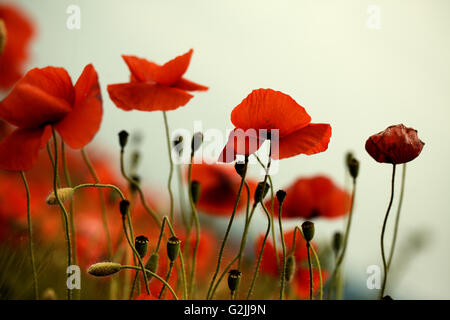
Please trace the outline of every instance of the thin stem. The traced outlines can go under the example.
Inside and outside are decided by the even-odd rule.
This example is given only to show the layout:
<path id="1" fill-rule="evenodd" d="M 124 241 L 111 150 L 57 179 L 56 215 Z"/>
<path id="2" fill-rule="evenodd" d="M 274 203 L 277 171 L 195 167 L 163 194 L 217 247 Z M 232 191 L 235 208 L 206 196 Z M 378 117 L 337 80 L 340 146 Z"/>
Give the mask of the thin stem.
<path id="1" fill-rule="evenodd" d="M 286 248 L 285 241 L 282 224 L 282 206 L 283 202 L 279 203 L 278 217 L 279 227 L 281 237 L 282 245 L 282 269 L 280 283 L 281 287 L 280 288 L 280 300 L 283 300 L 284 294 L 285 284 L 286 264 Z"/>
<path id="2" fill-rule="evenodd" d="M 309 295 L 310 300 L 314 299 L 313 298 L 313 276 L 311 259 L 310 254 L 310 248 L 311 246 L 309 241 L 306 242 L 307 253 L 307 257 L 309 269 L 310 286 Z"/>
<path id="3" fill-rule="evenodd" d="M 188 228 L 188 221 L 186 216 L 185 207 L 185 195 L 183 187 L 182 169 L 181 165 L 177 165 L 177 173 L 179 193 L 179 205 L 183 223 L 186 229 Z"/>
<path id="4" fill-rule="evenodd" d="M 389 269 L 391 264 L 395 248 L 397 237 L 399 225 L 400 215 L 401 210 L 403 201 L 405 184 L 406 170 L 406 163 L 404 163 L 402 167 L 402 174 L 401 187 L 397 212 L 394 229 L 393 239 L 392 240 L 391 249 L 388 260 L 387 264 L 387 268 Z"/>
<path id="5" fill-rule="evenodd" d="M 199 243 L 200 237 L 200 225 L 197 211 L 196 206 L 193 199 L 191 184 L 192 184 L 192 166 L 193 154 L 192 152 L 191 159 L 189 166 L 188 177 L 188 183 L 189 189 L 188 191 L 190 204 L 192 212 L 194 219 L 196 231 L 196 239 L 194 247 L 193 255 L 192 259 L 190 275 L 189 286 L 189 293 L 188 298 L 191 297 L 195 279 L 195 275 L 196 259 Z M 189 238 L 186 240 L 189 241 Z"/>
<path id="6" fill-rule="evenodd" d="M 238 257 L 238 255 L 234 257 L 224 270 L 220 276 L 215 284 L 213 289 L 210 295 L 209 299 L 213 299 L 215 293 L 219 285 L 234 263 L 237 261 Z"/>
<path id="7" fill-rule="evenodd" d="M 248 159 L 246 156 L 245 161 L 245 165 L 244 167 L 240 185 L 239 188 L 236 200 L 230 219 L 220 248 L 219 253 L 216 269 L 212 279 L 210 283 L 206 298 L 208 299 L 209 297 L 215 281 L 219 272 L 223 254 L 224 248 L 230 232 L 231 228 L 235 215 L 238 205 L 243 187 L 247 170 L 248 164 Z"/>
<path id="8" fill-rule="evenodd" d="M 153 277 L 154 277 L 163 283 L 169 290 L 172 294 L 175 299 L 175 300 L 179 300 L 178 297 L 173 289 L 170 285 L 170 284 L 161 277 L 155 273 L 147 269 L 144 269 L 146 273 L 147 273 Z M 120 269 L 132 269 L 140 271 L 141 269 L 141 268 L 134 266 L 128 265 L 124 265 L 120 267 L 122 268 Z"/>
<path id="9" fill-rule="evenodd" d="M 167 144 L 168 150 L 169 159 L 170 167 L 168 181 L 167 185 L 170 199 L 170 215 L 169 215 L 171 223 L 173 223 L 173 209 L 174 201 L 173 194 L 171 186 L 173 171 L 174 166 L 171 152 L 172 148 L 171 147 L 170 130 L 169 129 L 166 111 L 163 111 L 164 123 L 165 127 Z"/>
<path id="10" fill-rule="evenodd" d="M 67 249 L 67 267 L 71 266 L 72 262 L 71 239 L 69 231 L 69 219 L 68 214 L 58 194 L 58 153 L 58 146 L 56 134 L 54 127 L 52 125 L 52 130 L 54 145 L 54 175 L 53 184 L 54 194 L 58 204 L 60 207 L 62 212 L 64 224 L 65 233 Z M 67 287 L 67 299 L 70 300 L 71 298 L 71 290 Z"/>
<path id="11" fill-rule="evenodd" d="M 318 271 L 319 277 L 320 290 L 319 293 L 320 300 L 323 300 L 323 282 L 321 268 L 320 261 L 317 253 L 313 246 L 310 246 L 310 248 L 313 253 Z"/>
<path id="12" fill-rule="evenodd" d="M 245 182 L 245 184 L 247 192 L 247 206 L 245 220 L 243 235 L 241 239 L 240 250 L 239 248 L 238 257 L 238 265 L 237 270 L 241 271 L 241 268 L 243 253 L 246 243 L 246 239 L 248 234 L 248 230 L 251 222 L 251 218 L 256 207 L 256 204 L 252 206 L 252 209 L 250 213 L 249 211 L 250 195 L 250 190 L 249 186 L 247 182 Z M 238 289 L 234 290 L 238 292 Z"/>
<path id="13" fill-rule="evenodd" d="M 384 239 L 385 231 L 387 224 L 389 213 L 392 206 L 394 194 L 395 180 L 396 165 L 394 163 L 393 166 L 391 182 L 391 194 L 390 199 L 384 220 L 381 235 L 380 241 L 381 247 L 381 251 L 383 263 L 384 271 L 384 276 L 381 289 L 380 292 L 379 298 L 381 299 L 384 295 L 384 291 L 385 291 L 388 273 L 388 269 L 386 260 L 384 244 Z"/>
<path id="14" fill-rule="evenodd" d="M 29 251 L 32 269 L 33 275 L 33 282 L 35 297 L 36 300 L 39 300 L 39 295 L 37 275 L 34 255 L 34 251 L 32 226 L 31 214 L 30 201 L 31 200 L 30 196 L 30 192 L 28 184 L 25 173 L 24 171 L 20 171 L 21 175 L 24 185 L 26 193 L 27 205 L 27 221 L 28 225 L 29 243 Z"/>
<path id="15" fill-rule="evenodd" d="M 119 194 L 119 195 L 122 201 L 126 199 L 123 193 L 119 188 L 114 185 L 108 184 L 92 183 L 88 183 L 86 184 L 81 184 L 74 187 L 73 188 L 74 192 L 78 190 L 79 189 L 91 187 L 98 188 L 110 188 Z"/>
<path id="16" fill-rule="evenodd" d="M 170 277 L 173 269 L 174 263 L 172 260 L 169 265 L 169 267 L 166 277 L 166 282 L 169 282 Z M 163 284 L 162 288 L 159 294 L 158 298 L 161 299 L 163 296 L 165 289 L 166 286 Z"/>

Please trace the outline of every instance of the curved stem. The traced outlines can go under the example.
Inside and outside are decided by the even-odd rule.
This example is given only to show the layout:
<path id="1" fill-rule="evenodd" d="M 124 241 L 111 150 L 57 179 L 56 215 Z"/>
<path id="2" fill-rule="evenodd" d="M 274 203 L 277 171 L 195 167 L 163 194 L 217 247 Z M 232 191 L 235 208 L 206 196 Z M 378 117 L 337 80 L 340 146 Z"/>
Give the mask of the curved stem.
<path id="1" fill-rule="evenodd" d="M 310 282 L 309 295 L 309 299 L 312 300 L 313 298 L 313 276 L 311 259 L 310 254 L 310 248 L 311 246 L 309 241 L 306 242 L 307 253 L 307 257 L 309 270 Z"/>
<path id="2" fill-rule="evenodd" d="M 120 189 L 117 186 L 109 184 L 103 184 L 97 183 L 91 184 L 93 183 L 89 183 L 85 184 L 81 184 L 74 187 L 73 186 L 73 190 L 74 192 L 78 190 L 78 189 L 90 187 L 99 188 L 110 188 L 117 192 L 121 198 L 121 200 L 125 200 L 126 199 L 124 195 Z"/>
<path id="3" fill-rule="evenodd" d="M 170 200 L 170 215 L 169 215 L 171 223 L 173 223 L 173 209 L 174 201 L 173 194 L 171 186 L 173 171 L 174 166 L 171 151 L 171 147 L 170 132 L 168 124 L 167 116 L 166 111 L 163 111 L 164 122 L 166 135 L 167 144 L 168 150 L 170 167 L 168 180 L 168 184 L 167 184 Z"/>
<path id="4" fill-rule="evenodd" d="M 238 257 L 238 255 L 236 255 L 226 267 L 220 276 L 215 284 L 213 289 L 211 292 L 209 299 L 213 299 L 215 293 L 219 285 L 234 263 L 237 261 Z"/>
<path id="5" fill-rule="evenodd" d="M 282 203 L 283 205 L 282 201 L 279 205 L 278 216 L 279 228 L 282 244 L 282 266 L 280 284 L 280 300 L 283 300 L 284 296 L 285 283 L 286 265 L 286 248 L 285 241 L 282 224 Z"/>
<path id="6" fill-rule="evenodd" d="M 319 294 L 320 300 L 323 300 L 323 282 L 321 268 L 320 261 L 317 253 L 313 246 L 310 246 L 310 248 L 313 253 L 316 262 L 317 270 L 318 268 L 319 278 L 320 289 Z"/>
<path id="7" fill-rule="evenodd" d="M 166 282 L 168 283 L 173 269 L 174 263 L 172 262 L 171 261 L 169 267 L 166 277 Z M 162 288 L 159 294 L 158 298 L 161 299 L 163 296 L 165 289 L 166 286 L 163 284 Z"/>
<path id="8" fill-rule="evenodd" d="M 382 229 L 380 241 L 381 247 L 382 261 L 383 259 L 384 275 L 382 285 L 380 292 L 379 299 L 383 298 L 387 280 L 388 273 L 388 269 L 386 260 L 384 244 L 384 237 L 388 219 L 389 213 L 392 206 L 394 194 L 395 178 L 396 166 L 397 165 L 393 164 L 392 176 L 391 181 L 391 194 L 390 199 L 387 210 L 385 216 Z"/>
<path id="9" fill-rule="evenodd" d="M 193 153 L 191 159 L 189 166 L 188 177 L 188 184 L 189 188 L 188 192 L 189 196 L 189 200 L 195 224 L 196 232 L 196 239 L 194 247 L 193 255 L 192 259 L 190 275 L 189 284 L 189 291 L 188 298 L 191 297 L 195 279 L 195 275 L 196 259 L 199 243 L 200 237 L 200 225 L 197 210 L 193 198 L 191 185 L 192 181 L 192 167 Z M 189 238 L 186 240 L 189 241 Z"/>
<path id="10" fill-rule="evenodd" d="M 250 198 L 251 198 L 249 185 L 246 181 L 244 181 L 247 193 L 247 204 L 246 211 L 244 228 L 243 235 L 241 239 L 241 243 L 238 255 L 238 265 L 237 270 L 239 270 L 240 272 L 241 267 L 243 251 L 245 247 L 247 234 L 248 234 L 248 230 L 251 222 L 250 215 L 252 215 L 255 209 L 255 206 L 252 207 L 252 210 L 250 214 L 249 210 Z M 238 287 L 237 289 L 234 291 L 238 291 Z"/>
<path id="11" fill-rule="evenodd" d="M 26 193 L 27 205 L 27 221 L 28 225 L 29 243 L 29 251 L 32 269 L 33 275 L 33 282 L 35 298 L 37 300 L 39 300 L 39 295 L 37 275 L 34 255 L 33 242 L 32 224 L 31 215 L 30 200 L 31 200 L 30 196 L 30 192 L 28 184 L 25 173 L 24 171 L 20 171 L 21 175 L 24 185 Z"/>

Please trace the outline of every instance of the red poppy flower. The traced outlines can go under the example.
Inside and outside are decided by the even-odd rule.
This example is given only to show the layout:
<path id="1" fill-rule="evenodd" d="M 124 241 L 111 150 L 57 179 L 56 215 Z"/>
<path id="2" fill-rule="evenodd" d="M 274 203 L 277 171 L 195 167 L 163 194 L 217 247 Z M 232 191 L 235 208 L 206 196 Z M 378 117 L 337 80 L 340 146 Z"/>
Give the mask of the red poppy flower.
<path id="1" fill-rule="evenodd" d="M 74 87 L 66 70 L 62 68 L 48 67 L 41 69 L 36 68 L 31 70 L 20 80 L 16 84 L 11 92 L 0 104 L 0 117 L 18 128 L 3 140 L 0 144 L 0 168 L 10 170 L 26 170 L 30 168 L 37 157 L 39 149 L 43 147 L 50 138 L 51 134 L 50 125 L 55 128 L 65 143 L 77 150 L 89 143 L 99 128 L 103 111 L 101 95 L 96 71 L 92 65 L 87 65 Z"/>
<path id="2" fill-rule="evenodd" d="M 329 124 L 314 124 L 304 108 L 294 101 L 289 95 L 270 89 L 258 89 L 253 91 L 237 106 L 232 110 L 231 119 L 236 128 L 230 135 L 227 143 L 220 156 L 218 161 L 233 162 L 238 154 L 248 155 L 256 151 L 267 138 L 270 129 L 272 144 L 272 151 L 271 158 L 280 159 L 291 157 L 300 154 L 312 155 L 326 150 L 331 136 L 331 128 Z"/>
<path id="3" fill-rule="evenodd" d="M 423 148 L 424 144 L 419 138 L 416 130 L 406 127 L 402 124 L 389 127 L 383 131 L 368 138 L 365 145 L 366 150 L 377 162 L 395 164 L 405 163 L 413 160 L 420 154 Z"/>
<path id="4" fill-rule="evenodd" d="M 212 164 L 202 163 L 192 165 L 192 180 L 200 182 L 201 189 L 200 198 L 197 204 L 198 209 L 205 213 L 218 216 L 228 216 L 232 213 L 236 200 L 241 178 L 236 172 L 233 166 L 224 164 Z M 247 200 L 247 192 L 243 188 L 236 212 L 246 206 Z M 253 195 L 256 188 L 257 183 L 251 179 L 247 179 L 250 189 L 251 196 Z"/>
<path id="5" fill-rule="evenodd" d="M 138 57 L 125 55 L 122 56 L 131 73 L 130 82 L 126 83 L 108 85 L 108 90 L 111 100 L 120 108 L 127 111 L 134 109 L 144 111 L 165 111 L 172 110 L 185 105 L 193 96 L 187 91 L 204 91 L 209 88 L 183 78 L 184 73 L 186 72 L 190 62 L 193 52 L 192 48 L 190 51 L 162 65 L 157 64 Z"/>
<path id="6" fill-rule="evenodd" d="M 0 20 L 3 20 L 6 31 L 6 40 L 3 53 L 0 53 L 0 89 L 5 90 L 10 88 L 22 76 L 24 64 L 28 57 L 28 46 L 34 32 L 34 28 L 29 18 L 20 10 L 16 7 L 11 5 L 0 4 Z"/>
<path id="7" fill-rule="evenodd" d="M 282 218 L 297 218 L 310 219 L 318 217 L 329 218 L 336 218 L 344 215 L 349 212 L 351 196 L 343 189 L 335 185 L 331 179 L 325 176 L 317 176 L 309 178 L 298 178 L 290 187 L 286 189 L 286 197 L 282 209 Z M 274 214 L 278 216 L 278 201 L 274 201 Z M 270 201 L 267 201 L 266 206 L 270 206 Z"/>

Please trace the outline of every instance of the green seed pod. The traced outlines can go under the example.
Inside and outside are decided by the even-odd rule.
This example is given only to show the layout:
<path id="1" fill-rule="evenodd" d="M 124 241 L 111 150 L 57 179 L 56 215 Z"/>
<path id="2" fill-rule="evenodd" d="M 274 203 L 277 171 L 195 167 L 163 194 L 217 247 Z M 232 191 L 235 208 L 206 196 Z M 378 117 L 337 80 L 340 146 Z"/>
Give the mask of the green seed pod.
<path id="1" fill-rule="evenodd" d="M 295 273 L 296 269 L 296 263 L 295 258 L 293 254 L 292 254 L 287 257 L 286 262 L 285 276 L 285 280 L 289 282 L 293 277 Z"/>
<path id="2" fill-rule="evenodd" d="M 147 252 L 148 248 L 148 238 L 142 235 L 141 236 L 137 236 L 135 239 L 135 248 L 141 258 L 144 258 Z"/>
<path id="3" fill-rule="evenodd" d="M 230 290 L 231 291 L 233 292 L 238 288 L 242 273 L 239 270 L 233 269 L 234 270 L 230 270 L 228 276 L 228 286 Z"/>
<path id="4" fill-rule="evenodd" d="M 120 131 L 118 135 L 119 137 L 119 143 L 121 148 L 123 149 L 126 145 L 127 144 L 129 135 L 127 131 L 123 130 L 121 131 Z"/>
<path id="5" fill-rule="evenodd" d="M 342 242 L 342 234 L 339 232 L 335 232 L 333 236 L 332 243 L 332 247 L 335 255 L 337 256 L 339 253 L 341 248 Z"/>
<path id="6" fill-rule="evenodd" d="M 159 254 L 155 252 L 151 255 L 146 264 L 145 268 L 155 273 L 157 271 L 159 262 Z"/>
<path id="7" fill-rule="evenodd" d="M 191 191 L 194 204 L 197 204 L 199 199 L 200 199 L 201 190 L 201 186 L 199 182 L 194 180 L 194 181 L 191 182 Z"/>
<path id="8" fill-rule="evenodd" d="M 122 200 L 119 204 L 120 213 L 121 213 L 123 220 L 126 217 L 129 209 L 130 203 L 128 200 Z"/>
<path id="9" fill-rule="evenodd" d="M 302 229 L 304 237 L 307 242 L 309 242 L 313 239 L 315 231 L 314 223 L 310 221 L 305 221 L 302 225 Z"/>
<path id="10" fill-rule="evenodd" d="M 193 155 L 200 147 L 203 142 L 203 134 L 200 132 L 198 132 L 194 134 L 191 142 L 191 154 Z"/>
<path id="11" fill-rule="evenodd" d="M 276 196 L 280 206 L 281 206 L 284 201 L 286 196 L 286 192 L 283 190 L 278 190 L 276 194 Z"/>
<path id="12" fill-rule="evenodd" d="M 108 276 L 116 273 L 120 271 L 121 269 L 121 264 L 112 262 L 102 262 L 91 265 L 88 269 L 87 272 L 92 275 L 95 276 L 99 277 Z"/>
<path id="13" fill-rule="evenodd" d="M 268 183 L 266 182 L 264 186 L 264 182 L 259 182 L 255 191 L 254 198 L 255 203 L 258 203 L 262 201 L 266 195 L 270 187 Z"/>
<path id="14" fill-rule="evenodd" d="M 59 198 L 63 203 L 72 198 L 74 192 L 73 188 L 59 188 L 61 189 L 57 189 L 57 194 Z M 52 193 L 47 197 L 46 202 L 47 204 L 52 205 L 58 205 L 58 201 L 57 200 L 54 192 L 50 192 Z"/>
<path id="15" fill-rule="evenodd" d="M 176 260 L 179 254 L 181 241 L 177 238 L 177 237 L 173 236 L 169 238 L 167 242 L 167 253 L 168 257 L 170 260 L 172 262 Z"/>

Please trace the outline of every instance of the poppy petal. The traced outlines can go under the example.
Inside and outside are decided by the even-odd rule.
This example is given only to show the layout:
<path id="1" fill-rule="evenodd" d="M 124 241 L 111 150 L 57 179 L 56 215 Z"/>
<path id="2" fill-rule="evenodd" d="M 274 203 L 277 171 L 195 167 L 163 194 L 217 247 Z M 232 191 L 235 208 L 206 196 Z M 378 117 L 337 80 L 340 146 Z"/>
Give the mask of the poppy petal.
<path id="1" fill-rule="evenodd" d="M 90 142 L 100 127 L 103 112 L 102 105 L 102 100 L 97 73 L 92 64 L 88 64 L 84 69 L 75 86 L 75 103 L 71 112 L 61 121 L 54 126 L 64 141 L 71 147 L 75 149 L 80 149 Z"/>
<path id="2" fill-rule="evenodd" d="M 182 78 L 172 85 L 179 89 L 187 91 L 205 91 L 209 89 L 207 86 L 204 86 L 191 81 L 183 78 Z"/>
<path id="3" fill-rule="evenodd" d="M 1 169 L 17 171 L 22 170 L 27 170 L 31 168 L 38 155 L 41 145 L 45 144 L 43 140 L 44 134 L 47 131 L 43 128 L 33 129 L 25 129 L 19 128 L 14 131 L 2 141 L 0 143 L 0 167 Z"/>
<path id="4" fill-rule="evenodd" d="M 325 151 L 328 147 L 331 135 L 331 126 L 328 124 L 310 124 L 303 128 L 279 139 L 278 156 L 276 150 L 276 145 L 272 144 L 272 158 L 277 159 L 281 159 L 291 157 L 300 154 L 310 155 Z"/>
<path id="5" fill-rule="evenodd" d="M 11 92 L 0 104 L 0 117 L 16 126 L 24 128 L 34 128 L 61 120 L 65 115 L 71 111 L 71 107 L 74 97 L 74 91 L 70 77 L 64 68 L 47 67 L 42 69 L 35 68 L 30 71 L 20 80 L 16 84 Z"/>
<path id="6" fill-rule="evenodd" d="M 310 117 L 302 106 L 297 103 L 288 95 L 281 92 L 270 89 L 258 89 L 253 91 L 237 106 L 233 110 L 231 114 L 231 121 L 237 127 L 246 130 L 251 128 L 256 129 L 278 129 L 280 137 L 287 135 L 304 127 L 311 121 Z"/>
<path id="7" fill-rule="evenodd" d="M 236 155 L 244 155 L 248 156 L 252 154 L 258 150 L 264 142 L 265 140 L 257 135 L 257 131 L 253 129 L 243 130 L 239 128 L 235 128 L 230 134 L 228 140 L 219 157 L 218 161 L 227 163 L 232 162 L 236 159 Z"/>
<path id="8" fill-rule="evenodd" d="M 134 56 L 122 55 L 122 57 L 127 65 L 131 73 L 133 81 L 143 82 L 154 81 L 155 71 L 160 67 L 156 64 L 145 59 Z"/>
<path id="9" fill-rule="evenodd" d="M 193 96 L 185 91 L 175 88 L 155 84 L 143 83 L 124 83 L 118 84 L 108 85 L 108 92 L 111 99 L 116 105 L 118 107 L 127 111 L 134 109 L 144 111 L 157 111 L 155 110 L 165 111 L 172 110 L 185 105 Z"/>
<path id="10" fill-rule="evenodd" d="M 180 80 L 183 75 L 187 70 L 193 53 L 192 49 L 186 53 L 175 58 L 166 63 L 160 67 L 155 71 L 155 81 L 160 84 L 167 85 L 171 85 Z"/>

